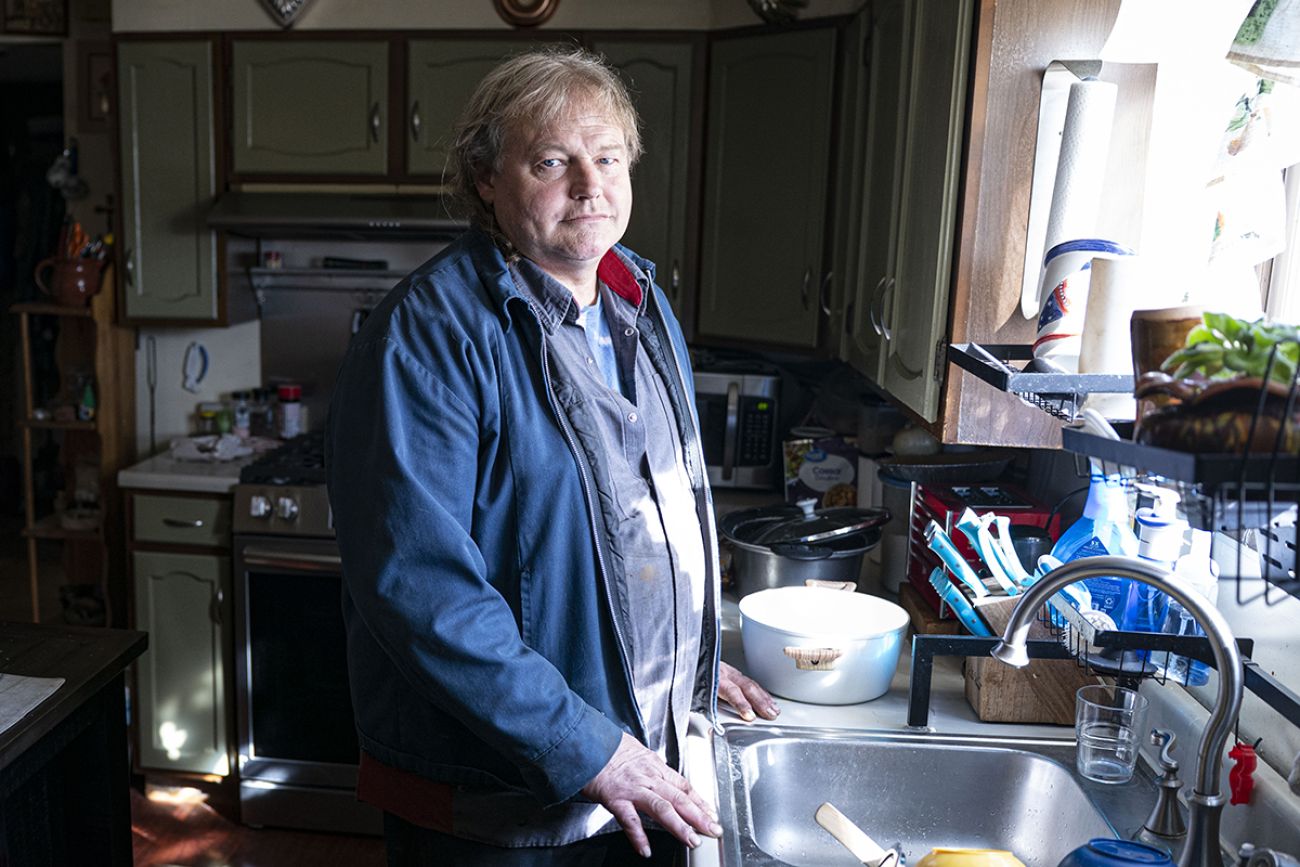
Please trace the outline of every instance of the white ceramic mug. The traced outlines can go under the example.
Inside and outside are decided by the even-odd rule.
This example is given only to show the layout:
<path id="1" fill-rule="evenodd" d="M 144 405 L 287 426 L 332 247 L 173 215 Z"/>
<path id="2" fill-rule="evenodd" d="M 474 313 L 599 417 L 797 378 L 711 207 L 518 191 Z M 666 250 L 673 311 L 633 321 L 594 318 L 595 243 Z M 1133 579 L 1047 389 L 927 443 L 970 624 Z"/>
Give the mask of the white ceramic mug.
<path id="1" fill-rule="evenodd" d="M 1131 255 L 1133 250 L 1110 240 L 1086 238 L 1063 242 L 1051 248 L 1044 257 L 1044 276 L 1036 340 L 1033 346 L 1034 356 L 1048 358 L 1070 371 L 1077 371 L 1091 271 L 1091 261 L 1098 258 L 1107 259 Z"/>

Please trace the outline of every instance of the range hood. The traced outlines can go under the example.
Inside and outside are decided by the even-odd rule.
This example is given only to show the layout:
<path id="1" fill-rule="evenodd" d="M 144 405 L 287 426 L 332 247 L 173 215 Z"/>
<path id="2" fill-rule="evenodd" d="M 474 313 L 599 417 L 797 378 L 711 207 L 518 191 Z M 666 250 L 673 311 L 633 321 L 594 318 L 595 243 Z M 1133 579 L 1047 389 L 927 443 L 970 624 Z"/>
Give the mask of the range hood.
<path id="1" fill-rule="evenodd" d="M 447 198 L 437 195 L 399 195 L 335 193 L 258 192 L 239 191 L 220 194 L 208 212 L 206 219 L 208 227 L 254 237 L 370 239 L 447 239 L 462 233 L 469 225 L 465 220 L 450 216 Z"/>

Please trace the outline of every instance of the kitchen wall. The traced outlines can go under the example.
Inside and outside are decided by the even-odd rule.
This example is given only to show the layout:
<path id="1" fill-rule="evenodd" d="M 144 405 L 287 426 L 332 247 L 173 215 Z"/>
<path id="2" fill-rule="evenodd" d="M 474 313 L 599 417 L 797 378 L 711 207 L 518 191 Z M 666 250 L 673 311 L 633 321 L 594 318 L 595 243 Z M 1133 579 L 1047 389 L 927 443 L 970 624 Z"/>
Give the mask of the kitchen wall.
<path id="1" fill-rule="evenodd" d="M 260 332 L 260 322 L 254 321 L 226 328 L 139 328 L 136 355 L 136 451 L 141 460 L 157 451 L 166 451 L 172 438 L 193 434 L 198 402 L 218 400 L 233 390 L 250 389 L 262 383 Z M 208 369 L 196 393 L 183 389 L 183 368 L 186 349 L 192 342 L 202 345 L 208 353 Z M 155 341 L 157 380 L 152 395 L 147 376 L 149 337 Z M 155 448 L 151 448 L 151 400 L 153 405 Z"/>
<path id="2" fill-rule="evenodd" d="M 698 30 L 760 23 L 746 0 L 562 0 L 545 30 L 604 29 L 653 29 Z M 295 24 L 297 30 L 336 29 L 349 30 L 475 28 L 507 28 L 489 0 L 366 0 L 313 0 Z M 278 30 L 260 0 L 227 0 L 215 3 L 208 0 L 117 0 L 113 4 L 113 28 L 115 32 L 202 30 Z M 800 17 L 820 17 L 852 12 L 864 5 L 865 0 L 810 0 Z"/>

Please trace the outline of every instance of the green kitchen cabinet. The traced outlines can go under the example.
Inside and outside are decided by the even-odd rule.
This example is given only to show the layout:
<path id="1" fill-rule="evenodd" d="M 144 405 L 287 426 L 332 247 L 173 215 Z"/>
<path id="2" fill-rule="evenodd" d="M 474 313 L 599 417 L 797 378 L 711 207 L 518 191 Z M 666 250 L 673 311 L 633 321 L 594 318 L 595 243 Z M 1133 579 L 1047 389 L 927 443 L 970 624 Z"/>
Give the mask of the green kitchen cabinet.
<path id="1" fill-rule="evenodd" d="M 407 138 L 407 170 L 409 174 L 441 177 L 450 173 L 450 157 L 455 124 L 473 91 L 483 77 L 505 57 L 521 50 L 524 45 L 521 41 L 449 39 L 414 39 L 408 44 L 407 97 L 405 132 Z"/>
<path id="2" fill-rule="evenodd" d="M 133 552 L 135 628 L 149 632 L 149 648 L 137 662 L 134 702 L 138 731 L 138 765 L 143 768 L 224 776 L 230 772 L 228 744 L 224 649 L 230 641 L 230 615 L 227 607 L 230 558 L 208 553 L 172 553 L 138 550 Z"/>
<path id="3" fill-rule="evenodd" d="M 623 75 L 629 86 L 641 123 L 643 154 L 632 172 L 633 209 L 623 243 L 657 265 L 656 279 L 689 334 L 690 309 L 694 295 L 690 287 L 695 266 L 693 244 L 691 156 L 697 151 L 698 130 L 692 128 L 693 92 L 697 46 L 691 42 L 599 39 L 591 44 Z"/>
<path id="4" fill-rule="evenodd" d="M 861 139 L 852 143 L 861 157 L 861 172 L 848 187 L 857 194 L 850 197 L 862 205 L 851 224 L 860 230 L 841 233 L 847 242 L 857 246 L 856 255 L 846 269 L 852 302 L 846 307 L 841 357 L 875 382 L 879 382 L 883 373 L 885 325 L 882 321 L 879 303 L 894 269 L 903 146 L 904 74 L 909 54 L 907 0 L 884 0 L 874 3 L 863 15 L 868 17 L 870 54 L 859 72 L 866 77 L 864 108 L 853 117 L 863 127 Z"/>
<path id="5" fill-rule="evenodd" d="M 120 117 L 119 122 L 122 213 L 118 247 L 122 261 L 122 286 L 125 317 L 129 320 L 182 320 L 212 323 L 220 318 L 217 295 L 218 252 L 215 235 L 205 224 L 204 214 L 218 189 L 214 142 L 213 44 L 206 40 L 120 42 L 117 51 Z"/>
<path id="6" fill-rule="evenodd" d="M 236 40 L 231 44 L 232 116 L 231 164 L 234 174 L 384 176 L 388 169 L 388 43 L 379 41 L 305 40 Z"/>
<path id="7" fill-rule="evenodd" d="M 717 38 L 711 50 L 697 336 L 813 350 L 819 341 L 819 293 L 825 274 L 836 33 L 831 26 L 768 34 Z"/>
<path id="8" fill-rule="evenodd" d="M 840 356 L 924 420 L 937 421 L 942 380 L 947 364 L 949 291 L 954 257 L 970 46 L 974 15 L 974 0 L 880 0 L 871 7 L 869 71 L 864 107 L 866 124 L 860 192 L 863 206 L 856 232 L 859 247 L 852 282 L 852 302 L 847 308 Z"/>
<path id="9" fill-rule="evenodd" d="M 879 307 L 886 341 L 880 385 L 926 421 L 937 421 L 943 376 L 947 367 L 948 311 L 955 247 L 968 68 L 975 0 L 910 0 L 910 57 L 905 65 L 906 107 L 903 116 L 901 177 L 895 223 L 897 233 L 892 274 L 882 290 Z"/>

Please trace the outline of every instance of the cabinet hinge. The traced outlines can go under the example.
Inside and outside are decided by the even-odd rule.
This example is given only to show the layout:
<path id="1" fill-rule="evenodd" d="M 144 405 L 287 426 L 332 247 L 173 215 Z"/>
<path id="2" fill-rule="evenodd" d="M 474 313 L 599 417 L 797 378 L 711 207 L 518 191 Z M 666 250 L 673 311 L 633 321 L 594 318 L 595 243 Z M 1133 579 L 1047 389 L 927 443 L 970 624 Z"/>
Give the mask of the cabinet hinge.
<path id="1" fill-rule="evenodd" d="M 935 361 L 933 371 L 933 378 L 935 382 L 942 382 L 944 369 L 946 361 L 948 342 L 942 339 L 936 342 L 935 357 Z"/>

